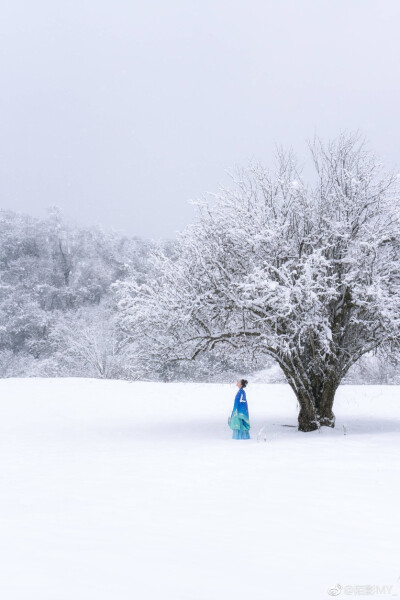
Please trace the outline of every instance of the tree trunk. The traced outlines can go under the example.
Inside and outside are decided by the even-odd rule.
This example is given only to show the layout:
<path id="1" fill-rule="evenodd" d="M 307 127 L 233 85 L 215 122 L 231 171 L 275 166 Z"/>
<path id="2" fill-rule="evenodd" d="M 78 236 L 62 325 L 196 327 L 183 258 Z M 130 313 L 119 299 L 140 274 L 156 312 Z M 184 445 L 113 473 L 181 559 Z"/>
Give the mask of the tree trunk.
<path id="1" fill-rule="evenodd" d="M 338 384 L 336 377 L 332 375 L 332 370 L 323 372 L 321 368 L 321 375 L 311 377 L 303 370 L 300 374 L 300 363 L 296 362 L 296 370 L 281 364 L 288 381 L 294 391 L 300 407 L 298 418 L 298 431 L 309 432 L 318 429 L 322 426 L 335 427 L 335 416 L 332 410 L 335 394 Z"/>
<path id="2" fill-rule="evenodd" d="M 334 428 L 335 424 L 335 416 L 332 410 L 336 388 L 334 387 L 328 386 L 324 390 L 322 396 L 315 398 L 308 398 L 303 395 L 298 393 L 296 394 L 300 407 L 298 418 L 298 430 L 305 432 L 312 431 L 322 426 L 326 426 Z"/>
<path id="3" fill-rule="evenodd" d="M 282 361 L 280 364 L 283 371 L 289 384 L 292 388 L 298 401 L 300 408 L 298 416 L 298 427 L 299 431 L 309 432 L 319 428 L 319 421 L 314 400 L 310 386 L 308 386 L 309 392 L 300 375 L 298 369 L 293 369 L 293 362 L 291 365 L 287 365 Z"/>
<path id="4" fill-rule="evenodd" d="M 328 379 L 327 378 L 324 382 L 323 390 L 321 396 L 317 399 L 316 408 L 320 425 L 321 426 L 326 426 L 334 428 L 335 424 L 335 416 L 332 410 L 335 395 L 337 387 L 336 382 Z"/>
<path id="5" fill-rule="evenodd" d="M 298 431 L 308 432 L 313 431 L 319 428 L 319 421 L 318 416 L 316 412 L 314 404 L 311 398 L 307 397 L 303 394 L 296 394 L 300 407 L 298 418 Z"/>

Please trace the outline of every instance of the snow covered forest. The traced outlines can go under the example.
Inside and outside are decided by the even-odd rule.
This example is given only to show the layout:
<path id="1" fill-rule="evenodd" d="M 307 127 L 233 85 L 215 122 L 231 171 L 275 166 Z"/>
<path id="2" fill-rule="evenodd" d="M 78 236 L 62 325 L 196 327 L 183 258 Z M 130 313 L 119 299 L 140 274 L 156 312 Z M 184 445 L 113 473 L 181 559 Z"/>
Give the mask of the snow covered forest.
<path id="1" fill-rule="evenodd" d="M 151 275 L 148 259 L 152 244 L 146 240 L 132 239 L 98 228 L 83 228 L 68 222 L 57 207 L 51 207 L 45 220 L 9 211 L 0 211 L 1 292 L 0 355 L 1 373 L 2 377 L 19 376 L 91 376 L 115 378 L 130 377 L 129 361 L 123 340 L 117 336 L 114 319 L 114 307 L 111 295 L 111 284 L 129 277 L 140 283 Z M 163 249 L 168 252 L 168 242 Z"/>
<path id="2" fill-rule="evenodd" d="M 201 379 L 226 377 L 230 367 L 235 371 L 235 366 L 226 360 L 218 362 L 211 354 L 193 365 L 167 370 L 164 364 L 152 365 L 151 371 L 141 359 L 141 347 L 120 328 L 118 306 L 113 284 L 126 282 L 142 284 L 156 277 L 152 257 L 156 252 L 174 258 L 176 243 L 170 240 L 156 242 L 143 239 L 125 237 L 118 233 L 97 227 L 83 228 L 65 218 L 59 207 L 50 207 L 46 218 L 40 219 L 10 211 L 0 210 L 0 377 L 92 377 L 122 379 L 174 380 Z"/>
<path id="3" fill-rule="evenodd" d="M 198 220 L 174 240 L 155 241 L 127 237 L 100 227 L 83 228 L 68 221 L 57 207 L 49 208 L 46 219 L 2 210 L 0 214 L 0 377 L 70 376 L 159 381 L 228 381 L 238 373 L 253 375 L 255 381 L 284 382 L 291 376 L 282 358 L 297 338 L 306 349 L 306 361 L 329 352 L 333 337 L 327 307 L 335 305 L 337 310 L 346 302 L 357 307 L 358 313 L 349 313 L 359 345 L 353 350 L 339 381 L 351 383 L 399 383 L 396 333 L 399 316 L 398 287 L 398 202 L 397 177 L 383 172 L 358 135 L 342 136 L 325 146 L 317 140 L 309 153 L 314 170 L 308 184 L 291 153 L 278 152 L 274 169 L 257 164 L 232 174 L 232 186 L 198 202 Z M 261 326 L 264 336 L 259 344 Z"/>

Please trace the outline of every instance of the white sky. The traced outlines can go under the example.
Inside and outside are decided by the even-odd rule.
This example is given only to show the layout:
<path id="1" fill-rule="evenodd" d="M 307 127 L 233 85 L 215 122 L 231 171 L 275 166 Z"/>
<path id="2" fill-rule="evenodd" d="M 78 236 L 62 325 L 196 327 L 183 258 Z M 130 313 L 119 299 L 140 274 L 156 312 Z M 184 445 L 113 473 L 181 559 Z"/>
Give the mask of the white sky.
<path id="1" fill-rule="evenodd" d="M 98 223 L 144 237 L 171 237 L 193 219 L 193 208 L 186 202 L 226 181 L 225 171 L 235 164 L 246 165 L 251 158 L 269 162 L 275 144 L 292 145 L 300 157 L 305 150 L 305 140 L 316 134 L 329 138 L 344 130 L 360 129 L 388 167 L 399 168 L 400 112 L 400 0 L 185 0 L 34 0 L 2 0 L 0 23 L 0 206 L 43 216 L 48 205 L 59 204 L 67 215 L 83 224 Z"/>

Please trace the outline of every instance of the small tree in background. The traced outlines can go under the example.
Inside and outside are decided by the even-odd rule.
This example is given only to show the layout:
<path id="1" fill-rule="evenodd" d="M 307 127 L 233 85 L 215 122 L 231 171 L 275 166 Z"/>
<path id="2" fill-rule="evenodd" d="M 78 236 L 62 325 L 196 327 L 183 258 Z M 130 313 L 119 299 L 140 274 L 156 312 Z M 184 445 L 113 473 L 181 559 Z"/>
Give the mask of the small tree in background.
<path id="1" fill-rule="evenodd" d="M 334 427 L 335 417 L 332 409 L 336 390 L 350 367 L 365 353 L 397 339 L 400 315 L 399 274 L 399 199 L 395 175 L 381 173 L 380 166 L 358 135 L 343 135 L 325 145 L 317 139 L 310 147 L 315 176 L 312 182 L 306 183 L 291 153 L 278 152 L 276 169 L 272 172 L 257 164 L 234 174 L 232 189 L 223 189 L 210 201 L 198 201 L 198 220 L 180 236 L 177 260 L 160 254 L 155 258 L 159 276 L 145 285 L 127 281 L 118 291 L 120 322 L 141 346 L 147 365 L 167 364 L 177 360 L 193 360 L 203 352 L 220 350 L 221 354 L 259 360 L 263 354 L 274 358 L 281 367 L 299 402 L 298 424 L 301 431 L 315 430 L 322 425 Z"/>

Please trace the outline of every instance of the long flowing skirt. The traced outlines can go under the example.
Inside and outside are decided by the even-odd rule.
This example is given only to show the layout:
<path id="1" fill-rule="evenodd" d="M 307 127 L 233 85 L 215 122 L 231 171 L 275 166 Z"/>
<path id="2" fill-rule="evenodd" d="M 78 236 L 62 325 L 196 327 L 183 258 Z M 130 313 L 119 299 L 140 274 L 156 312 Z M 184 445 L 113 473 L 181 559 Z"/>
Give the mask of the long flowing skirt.
<path id="1" fill-rule="evenodd" d="M 248 430 L 242 429 L 235 429 L 234 431 L 233 429 L 232 439 L 250 439 L 250 434 Z"/>
<path id="2" fill-rule="evenodd" d="M 240 412 L 234 407 L 232 414 L 228 421 L 229 423 L 229 427 L 233 430 L 232 439 L 250 439 L 250 435 L 249 432 L 250 428 L 250 424 L 247 411 L 246 413 Z"/>

